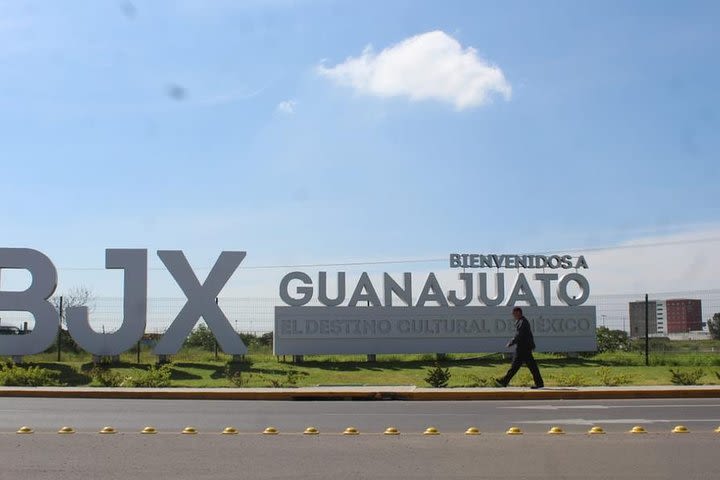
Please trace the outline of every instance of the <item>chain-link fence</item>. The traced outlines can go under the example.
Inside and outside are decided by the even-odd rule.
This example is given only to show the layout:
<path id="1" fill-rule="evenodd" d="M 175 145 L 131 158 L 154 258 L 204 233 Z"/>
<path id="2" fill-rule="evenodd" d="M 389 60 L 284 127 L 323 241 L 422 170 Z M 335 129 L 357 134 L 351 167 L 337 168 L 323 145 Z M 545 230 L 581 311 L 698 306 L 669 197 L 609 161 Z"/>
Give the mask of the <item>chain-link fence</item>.
<path id="1" fill-rule="evenodd" d="M 720 289 L 712 290 L 648 293 L 650 304 L 650 336 L 667 336 L 672 339 L 699 339 L 708 336 L 706 322 L 716 313 L 720 312 Z M 279 298 L 250 297 L 219 297 L 218 302 L 236 332 L 260 335 L 273 330 L 274 316 L 274 307 L 283 304 Z M 631 307 L 634 302 L 644 302 L 645 294 L 592 295 L 586 304 L 597 306 L 597 326 L 627 332 L 631 336 L 644 336 L 644 330 L 635 332 L 634 325 L 639 322 L 644 327 L 644 309 L 640 309 L 639 319 Z M 90 299 L 88 306 L 90 311 L 90 324 L 96 331 L 110 333 L 121 326 L 123 314 L 123 299 L 119 297 L 99 297 Z M 161 334 L 167 329 L 186 302 L 186 298 L 148 298 L 146 333 Z M 32 329 L 32 316 L 26 312 L 0 312 L 0 326 L 13 326 L 22 330 L 26 321 Z M 681 312 L 677 319 L 670 318 L 669 306 L 673 300 L 687 300 L 699 303 L 699 311 Z"/>

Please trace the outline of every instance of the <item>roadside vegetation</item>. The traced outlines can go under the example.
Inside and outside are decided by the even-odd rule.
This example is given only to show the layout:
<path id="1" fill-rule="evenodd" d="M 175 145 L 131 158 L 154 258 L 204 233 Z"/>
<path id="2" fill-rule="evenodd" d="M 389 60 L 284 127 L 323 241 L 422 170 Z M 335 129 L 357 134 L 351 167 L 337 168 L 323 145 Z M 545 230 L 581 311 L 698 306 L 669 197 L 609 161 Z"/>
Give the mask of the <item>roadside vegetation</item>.
<path id="1" fill-rule="evenodd" d="M 272 356 L 272 335 L 242 335 L 250 354 L 238 361 L 216 349 L 215 339 L 206 327 L 200 325 L 188 338 L 182 350 L 167 365 L 156 366 L 157 357 L 152 354 L 151 338 L 141 345 L 140 352 L 132 351 L 124 353 L 117 364 L 93 364 L 91 356 L 78 348 L 70 338 L 62 337 L 61 362 L 57 362 L 57 351 L 53 348 L 42 354 L 24 357 L 25 363 L 20 366 L 11 365 L 9 357 L 0 357 L 0 386 L 79 385 L 114 387 L 293 387 L 323 385 L 407 385 L 447 387 L 493 387 L 495 378 L 503 376 L 510 362 L 500 354 L 378 355 L 375 362 L 367 362 L 365 356 L 306 356 L 303 363 L 293 364 L 290 357 L 285 358 Z M 548 386 L 599 386 L 695 384 L 720 384 L 720 340 L 676 341 L 651 339 L 649 366 L 645 366 L 644 343 L 632 341 L 619 333 L 601 329 L 597 329 L 599 353 L 574 357 L 563 354 L 537 353 L 536 357 Z M 529 373 L 524 368 L 514 379 L 512 385 L 529 386 L 533 383 Z"/>

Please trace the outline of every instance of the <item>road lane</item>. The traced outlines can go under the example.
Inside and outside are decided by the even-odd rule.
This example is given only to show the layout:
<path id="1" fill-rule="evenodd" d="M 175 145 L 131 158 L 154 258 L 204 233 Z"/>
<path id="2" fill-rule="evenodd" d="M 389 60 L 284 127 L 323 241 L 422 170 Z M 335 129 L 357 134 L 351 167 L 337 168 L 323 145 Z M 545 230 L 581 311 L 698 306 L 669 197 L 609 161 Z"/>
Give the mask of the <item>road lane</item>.
<path id="1" fill-rule="evenodd" d="M 720 478 L 720 466 L 716 459 L 720 436 L 709 434 L 674 435 L 664 434 L 634 436 L 626 434 L 610 434 L 602 436 L 574 435 L 553 436 L 534 434 L 512 437 L 500 434 L 486 434 L 472 437 L 459 434 L 437 436 L 405 435 L 390 437 L 379 435 L 363 435 L 352 437 L 322 434 L 318 436 L 284 435 L 270 437 L 254 434 L 231 436 L 203 434 L 193 436 L 172 434 L 150 436 L 135 434 L 100 435 L 79 433 L 74 435 L 40 434 L 28 435 L 0 434 L 0 480 L 55 480 L 59 478 L 83 478 L 113 480 L 172 478 L 176 480 L 282 479 L 310 478 L 315 479 L 514 479 L 523 478 L 546 479 L 663 479 L 667 478 L 706 479 Z"/>
<path id="2" fill-rule="evenodd" d="M 510 424 L 518 424 L 529 432 L 543 432 L 551 425 L 561 425 L 571 432 L 584 432 L 592 424 L 606 425 L 608 430 L 621 432 L 640 422 L 652 431 L 667 431 L 676 423 L 682 423 L 696 431 L 711 431 L 720 425 L 720 400 L 694 399 L 561 401 L 401 402 L 386 401 L 370 402 L 199 401 L 177 400 L 156 400 L 0 398 L 0 432 L 14 431 L 21 425 L 29 425 L 40 431 L 54 431 L 61 425 L 71 425 L 79 430 L 92 432 L 104 425 L 112 425 L 123 431 L 136 431 L 144 425 L 153 425 L 164 431 L 177 431 L 187 425 L 192 425 L 203 431 L 216 431 L 227 425 L 233 425 L 246 432 L 256 432 L 271 424 L 286 432 L 299 432 L 310 424 L 325 432 L 338 432 L 351 424 L 366 432 L 379 432 L 389 425 L 397 426 L 402 431 L 419 432 L 430 424 L 448 432 L 462 432 L 469 426 L 475 426 L 486 432 L 503 432 Z"/>

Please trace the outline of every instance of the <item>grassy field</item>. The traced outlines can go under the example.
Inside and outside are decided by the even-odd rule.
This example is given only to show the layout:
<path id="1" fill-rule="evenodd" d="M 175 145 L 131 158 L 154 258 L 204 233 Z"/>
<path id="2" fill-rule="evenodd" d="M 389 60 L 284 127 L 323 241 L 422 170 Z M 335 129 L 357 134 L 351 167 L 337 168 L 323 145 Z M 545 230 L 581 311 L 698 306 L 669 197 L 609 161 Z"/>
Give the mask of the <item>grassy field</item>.
<path id="1" fill-rule="evenodd" d="M 301 365 L 284 362 L 270 354 L 269 350 L 253 350 L 243 362 L 232 363 L 230 356 L 197 349 L 183 349 L 169 364 L 169 385 L 175 387 L 281 387 L 325 385 L 406 385 L 429 386 L 424 380 L 429 369 L 436 364 L 436 355 L 378 355 L 376 363 L 367 363 L 364 356 L 308 356 Z M 702 376 L 697 380 L 697 384 L 720 384 L 720 348 L 715 352 L 666 352 L 651 354 L 651 366 L 646 367 L 641 353 L 629 352 L 607 353 L 587 357 L 571 358 L 562 355 L 536 354 L 547 386 L 614 385 L 656 385 L 671 384 L 670 369 L 685 371 L 702 369 Z M 492 379 L 503 375 L 510 363 L 499 355 L 449 355 L 437 364 L 449 369 L 451 376 L 448 387 L 492 386 Z M 62 362 L 56 362 L 55 353 L 25 357 L 26 366 L 36 366 L 52 371 L 61 385 L 102 385 L 89 355 L 63 353 Z M 109 367 L 115 382 L 151 371 L 156 359 L 149 351 L 142 350 L 139 365 L 135 353 L 123 354 L 118 365 Z M 513 385 L 530 385 L 532 381 L 528 371 L 524 369 L 514 378 Z"/>

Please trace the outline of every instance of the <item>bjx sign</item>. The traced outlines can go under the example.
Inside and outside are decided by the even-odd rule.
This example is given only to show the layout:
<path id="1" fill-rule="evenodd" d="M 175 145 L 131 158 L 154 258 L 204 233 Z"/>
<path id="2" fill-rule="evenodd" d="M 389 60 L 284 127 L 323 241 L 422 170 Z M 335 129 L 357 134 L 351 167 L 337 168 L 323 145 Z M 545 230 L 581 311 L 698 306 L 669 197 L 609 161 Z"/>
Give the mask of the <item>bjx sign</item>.
<path id="1" fill-rule="evenodd" d="M 589 268 L 585 258 L 571 256 L 450 254 L 450 268 L 463 268 L 459 276 L 463 291 L 444 289 L 434 272 L 419 280 L 419 296 L 413 301 L 413 288 L 418 280 L 409 273 L 404 273 L 401 280 L 385 273 L 379 286 L 373 282 L 368 273 L 362 273 L 357 281 L 348 286 L 346 272 L 339 272 L 329 281 L 327 272 L 319 272 L 316 280 L 303 272 L 293 272 L 286 275 L 280 283 L 280 297 L 287 306 L 276 307 L 274 347 L 276 355 L 412 353 L 493 352 L 503 351 L 508 339 L 514 332 L 511 309 L 520 304 L 534 331 L 539 351 L 592 351 L 596 349 L 596 311 L 594 306 L 584 306 L 590 294 L 589 281 L 578 271 Z M 506 291 L 504 274 L 499 268 L 534 269 L 531 280 L 523 271 L 519 273 L 512 287 Z M 498 268 L 494 276 L 494 292 L 490 294 L 488 273 L 482 272 L 475 274 L 465 269 Z M 576 270 L 561 277 L 556 271 L 572 270 Z M 571 285 L 579 294 L 571 295 Z M 312 301 L 321 305 L 307 305 Z"/>
<path id="2" fill-rule="evenodd" d="M 223 351 L 233 355 L 246 353 L 246 347 L 217 304 L 215 298 L 246 256 L 246 252 L 223 251 L 204 282 L 200 283 L 182 251 L 161 250 L 157 254 L 186 296 L 187 302 L 155 347 L 154 354 L 169 355 L 178 351 L 196 323 L 202 317 L 214 333 Z M 58 313 L 49 301 L 57 286 L 57 271 L 50 259 L 39 251 L 21 248 L 0 248 L 0 269 L 24 269 L 30 272 L 32 280 L 28 290 L 18 292 L 0 291 L 0 311 L 27 311 L 34 316 L 35 326 L 29 334 L 17 336 L 0 336 L 0 355 L 22 356 L 43 352 L 54 342 L 59 328 Z M 145 332 L 147 316 L 147 249 L 107 249 L 106 254 L 106 269 L 123 269 L 124 278 L 123 321 L 121 327 L 113 333 L 98 333 L 90 327 L 87 307 L 68 308 L 65 316 L 69 333 L 81 348 L 97 356 L 114 356 L 132 348 Z"/>
<path id="3" fill-rule="evenodd" d="M 400 279 L 386 273 L 382 275 L 382 287 L 377 287 L 365 271 L 353 285 L 347 286 L 345 271 L 333 274 L 334 289 L 329 288 L 328 272 L 319 272 L 316 283 L 306 272 L 290 272 L 280 281 L 279 295 L 285 306 L 275 308 L 274 350 L 277 355 L 410 353 L 493 352 L 502 350 L 514 327 L 510 319 L 513 306 L 522 304 L 535 333 L 538 349 L 546 351 L 595 351 L 595 306 L 585 306 L 590 290 L 589 282 L 578 270 L 589 268 L 583 256 L 574 258 L 570 256 L 450 254 L 450 268 L 463 268 L 459 276 L 463 289 L 445 291 L 433 272 L 421 280 L 417 301 L 413 300 L 413 276 L 405 272 Z M 225 353 L 239 355 L 246 353 L 246 347 L 214 300 L 246 256 L 246 251 L 223 251 L 203 283 L 199 282 L 182 251 L 160 250 L 157 254 L 187 298 L 186 303 L 155 347 L 156 355 L 176 354 L 200 317 L 205 321 Z M 59 328 L 58 313 L 49 301 L 57 286 L 57 270 L 49 258 L 37 250 L 18 248 L 0 248 L 0 269 L 25 269 L 31 273 L 31 285 L 24 291 L 0 291 L 0 311 L 26 311 L 34 316 L 35 326 L 29 334 L 18 336 L 0 336 L 0 355 L 22 356 L 43 352 L 54 342 Z M 65 315 L 69 333 L 83 349 L 97 356 L 114 356 L 132 348 L 145 332 L 147 317 L 147 249 L 107 249 L 106 268 L 124 270 L 123 319 L 120 329 L 111 333 L 99 333 L 90 328 L 87 307 L 69 308 Z M 543 269 L 529 278 L 521 271 L 506 295 L 504 274 L 499 268 Z M 465 269 L 495 268 L 494 294 L 490 295 L 488 273 L 465 272 Z M 561 277 L 554 270 L 577 270 Z M 570 295 L 570 284 L 579 291 L 579 295 Z M 553 305 L 553 287 L 559 304 Z M 319 305 L 308 306 L 315 299 Z"/>

